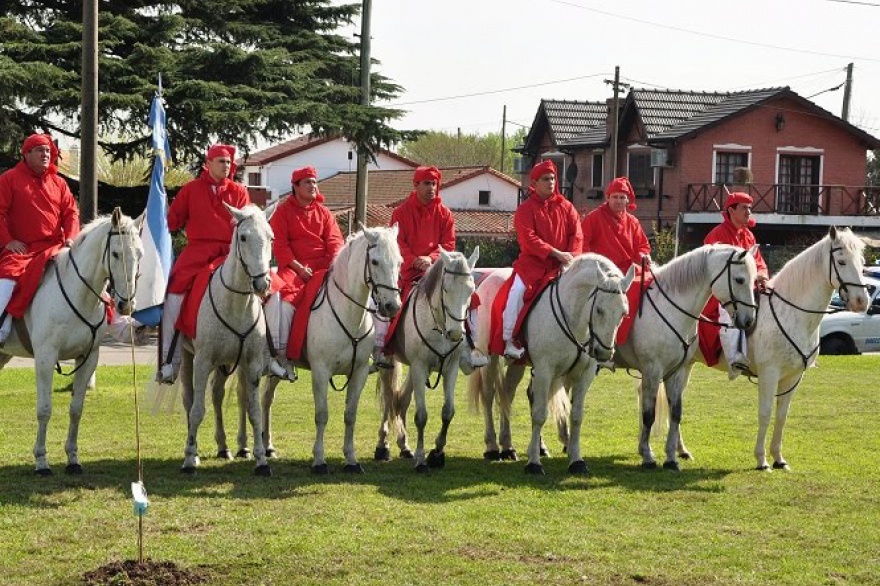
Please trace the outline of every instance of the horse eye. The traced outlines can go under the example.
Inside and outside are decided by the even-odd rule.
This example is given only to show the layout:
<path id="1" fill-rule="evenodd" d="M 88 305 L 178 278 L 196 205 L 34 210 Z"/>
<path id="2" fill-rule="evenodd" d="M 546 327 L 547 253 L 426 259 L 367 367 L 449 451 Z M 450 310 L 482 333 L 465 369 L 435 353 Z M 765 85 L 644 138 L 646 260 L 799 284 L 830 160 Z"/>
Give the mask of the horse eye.
<path id="1" fill-rule="evenodd" d="M 839 260 L 838 263 L 839 266 L 846 266 L 847 262 L 844 260 Z"/>
<path id="2" fill-rule="evenodd" d="M 599 315 L 604 315 L 605 311 L 603 308 L 599 307 L 596 308 L 596 313 Z"/>
<path id="3" fill-rule="evenodd" d="M 113 258 L 118 260 L 119 258 L 119 254 L 117 252 L 113 252 L 112 254 Z"/>
<path id="4" fill-rule="evenodd" d="M 240 237 L 240 241 L 242 242 L 246 242 L 247 240 L 247 236 L 245 235 L 241 235 Z"/>
<path id="5" fill-rule="evenodd" d="M 734 279 L 737 284 L 741 285 L 745 283 L 745 279 L 742 277 L 737 277 Z"/>
<path id="6" fill-rule="evenodd" d="M 379 264 L 379 262 L 377 260 L 373 259 L 372 258 L 371 263 L 374 266 L 378 266 Z"/>

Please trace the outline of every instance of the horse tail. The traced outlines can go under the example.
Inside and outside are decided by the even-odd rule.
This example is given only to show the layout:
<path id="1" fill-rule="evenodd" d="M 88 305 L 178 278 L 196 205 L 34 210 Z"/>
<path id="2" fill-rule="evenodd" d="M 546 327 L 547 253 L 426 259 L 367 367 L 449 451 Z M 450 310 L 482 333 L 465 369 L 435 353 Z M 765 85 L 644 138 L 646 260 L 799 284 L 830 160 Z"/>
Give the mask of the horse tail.
<path id="1" fill-rule="evenodd" d="M 658 387 L 655 399 L 655 412 L 654 421 L 651 428 L 651 436 L 656 437 L 661 437 L 665 436 L 668 430 L 669 422 L 669 415 L 668 400 L 665 389 L 665 384 L 662 380 Z M 642 428 L 643 396 L 641 388 L 641 381 L 636 381 L 636 388 L 638 399 L 638 416 L 640 429 Z"/>
<path id="2" fill-rule="evenodd" d="M 379 369 L 377 380 L 377 386 L 376 393 L 380 411 L 384 413 L 387 407 L 390 417 L 395 417 L 399 409 L 399 394 L 401 367 L 397 361 L 393 361 L 394 367 L 390 369 Z"/>
<path id="3" fill-rule="evenodd" d="M 468 390 L 469 405 L 471 410 L 475 413 L 480 413 L 482 405 L 482 398 L 485 392 L 491 392 L 491 396 L 501 401 L 500 397 L 503 393 L 503 362 L 499 356 L 490 356 L 488 364 L 469 375 Z"/>
<path id="4" fill-rule="evenodd" d="M 562 377 L 555 378 L 551 385 L 551 393 L 548 399 L 550 404 L 548 406 L 550 414 L 556 423 L 559 439 L 563 446 L 568 447 L 569 437 L 568 423 L 571 410 L 571 403 L 567 392 L 564 386 Z"/>

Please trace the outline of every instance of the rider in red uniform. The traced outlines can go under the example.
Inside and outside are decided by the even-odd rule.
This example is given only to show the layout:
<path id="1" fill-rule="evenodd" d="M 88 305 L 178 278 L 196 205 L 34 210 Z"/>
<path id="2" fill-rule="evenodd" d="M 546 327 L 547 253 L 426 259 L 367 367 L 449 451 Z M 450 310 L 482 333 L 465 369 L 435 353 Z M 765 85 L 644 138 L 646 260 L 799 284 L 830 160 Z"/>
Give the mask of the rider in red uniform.
<path id="1" fill-rule="evenodd" d="M 513 330 L 525 300 L 534 296 L 549 279 L 554 277 L 578 255 L 582 253 L 583 239 L 579 216 L 573 205 L 561 195 L 558 189 L 557 170 L 554 162 L 546 160 L 531 169 L 528 197 L 517 209 L 514 216 L 514 223 L 520 248 L 520 255 L 513 264 L 514 276 L 503 314 L 503 329 L 502 336 L 505 343 L 505 355 L 513 360 L 523 357 L 524 349 L 513 338 Z"/>
<path id="2" fill-rule="evenodd" d="M 46 262 L 52 258 L 65 246 L 70 246 L 80 230 L 79 214 L 75 200 L 66 182 L 58 176 L 56 164 L 59 152 L 49 134 L 33 134 L 24 141 L 21 150 L 23 160 L 0 176 L 0 325 L 0 343 L 4 342 L 11 330 L 12 318 L 7 318 L 7 314 L 16 318 L 22 317 L 37 290 Z"/>
<path id="3" fill-rule="evenodd" d="M 650 244 L 638 219 L 627 210 L 635 210 L 633 189 L 627 177 L 620 177 L 613 180 L 606 189 L 606 202 L 588 214 L 583 221 L 584 251 L 603 255 L 614 263 L 625 274 L 633 263 L 641 270 L 642 258 L 650 256 L 651 250 Z"/>

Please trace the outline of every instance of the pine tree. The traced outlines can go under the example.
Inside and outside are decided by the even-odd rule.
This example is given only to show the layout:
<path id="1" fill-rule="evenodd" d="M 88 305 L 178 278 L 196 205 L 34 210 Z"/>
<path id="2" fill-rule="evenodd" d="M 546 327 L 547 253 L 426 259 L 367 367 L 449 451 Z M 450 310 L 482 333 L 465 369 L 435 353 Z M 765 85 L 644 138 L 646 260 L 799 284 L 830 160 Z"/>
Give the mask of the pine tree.
<path id="1" fill-rule="evenodd" d="M 161 73 L 168 117 L 168 133 L 177 161 L 197 161 L 211 141 L 226 142 L 244 147 L 259 138 L 274 141 L 307 128 L 313 132 L 340 134 L 350 138 L 367 151 L 413 136 L 388 126 L 403 113 L 389 108 L 360 106 L 359 47 L 338 33 L 358 15 L 359 5 L 334 5 L 328 0 L 101 0 L 99 18 L 99 135 L 122 138 L 99 143 L 115 158 L 125 159 L 144 153 L 150 141 L 145 127 L 151 99 Z M 82 1 L 78 0 L 0 0 L 0 152 L 15 161 L 22 138 L 37 129 L 77 137 L 79 133 Z M 371 75 L 372 101 L 394 98 L 403 90 L 384 76 Z"/>

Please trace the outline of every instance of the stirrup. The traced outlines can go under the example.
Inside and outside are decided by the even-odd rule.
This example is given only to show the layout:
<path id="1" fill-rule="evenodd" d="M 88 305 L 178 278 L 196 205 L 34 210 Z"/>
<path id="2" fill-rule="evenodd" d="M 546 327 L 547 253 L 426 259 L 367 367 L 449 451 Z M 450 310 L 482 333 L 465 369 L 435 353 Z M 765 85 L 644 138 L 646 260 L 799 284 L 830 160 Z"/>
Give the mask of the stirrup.
<path id="1" fill-rule="evenodd" d="M 176 379 L 173 364 L 169 363 L 166 363 L 161 365 L 160 369 L 156 372 L 155 381 L 160 384 L 170 385 L 174 383 Z"/>
<path id="2" fill-rule="evenodd" d="M 378 369 L 393 369 L 393 364 L 389 358 L 385 353 L 383 348 L 376 347 L 372 354 L 372 362 L 370 365 L 369 372 L 372 373 L 378 372 Z"/>
<path id="3" fill-rule="evenodd" d="M 276 358 L 272 358 L 267 367 L 267 371 L 268 375 L 290 382 L 295 382 L 297 379 L 297 375 L 293 372 L 283 366 Z"/>
<path id="4" fill-rule="evenodd" d="M 508 340 L 506 343 L 504 353 L 505 357 L 512 360 L 518 360 L 522 358 L 525 353 L 525 349 L 512 340 Z"/>

